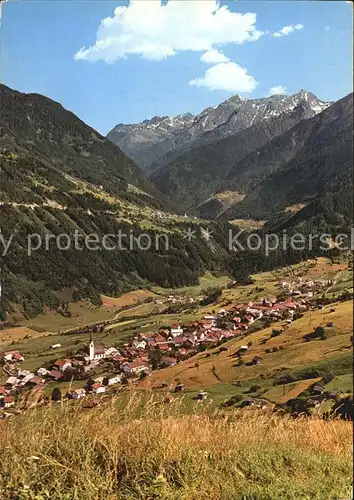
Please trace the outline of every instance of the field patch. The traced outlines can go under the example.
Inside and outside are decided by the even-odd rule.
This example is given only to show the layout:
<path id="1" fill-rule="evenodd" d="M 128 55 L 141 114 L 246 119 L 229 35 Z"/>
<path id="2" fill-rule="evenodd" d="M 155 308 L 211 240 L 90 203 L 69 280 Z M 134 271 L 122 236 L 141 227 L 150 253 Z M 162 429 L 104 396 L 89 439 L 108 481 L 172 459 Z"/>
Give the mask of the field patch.
<path id="1" fill-rule="evenodd" d="M 139 302 L 141 302 L 149 298 L 156 298 L 156 294 L 148 290 L 137 290 L 135 291 L 129 292 L 119 297 L 112 297 L 101 295 L 102 301 L 102 306 L 106 308 L 117 308 L 121 307 L 132 306 Z"/>
<path id="2" fill-rule="evenodd" d="M 21 340 L 26 337 L 29 338 L 39 338 L 52 333 L 47 331 L 45 332 L 40 332 L 27 327 L 15 327 L 7 329 L 0 330 L 0 342 L 8 342 Z"/>
<path id="3" fill-rule="evenodd" d="M 319 377 L 317 378 L 302 380 L 281 386 L 277 386 L 268 390 L 267 392 L 263 394 L 263 397 L 278 404 L 283 404 L 287 402 L 292 399 L 296 398 L 313 385 L 320 382 L 323 378 Z"/>

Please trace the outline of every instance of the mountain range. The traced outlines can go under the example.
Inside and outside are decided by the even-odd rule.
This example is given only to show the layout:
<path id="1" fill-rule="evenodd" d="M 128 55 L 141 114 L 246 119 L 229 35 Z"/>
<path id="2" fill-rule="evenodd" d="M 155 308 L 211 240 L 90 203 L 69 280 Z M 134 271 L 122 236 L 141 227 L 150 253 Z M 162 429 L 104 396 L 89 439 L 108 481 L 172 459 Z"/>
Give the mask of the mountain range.
<path id="1" fill-rule="evenodd" d="M 301 103 L 307 103 L 307 117 L 311 117 L 328 107 L 330 103 L 319 100 L 309 92 L 302 90 L 293 96 L 279 95 L 274 95 L 267 98 L 253 99 L 246 99 L 236 95 L 219 105 L 207 108 L 195 116 L 190 113 L 181 114 L 175 117 L 155 117 L 137 124 L 118 124 L 108 133 L 107 138 L 119 146 L 125 153 L 136 161 L 143 170 L 153 171 L 164 165 L 179 154 L 198 145 L 210 143 L 234 134 L 251 126 L 293 110 Z"/>
<path id="2" fill-rule="evenodd" d="M 285 106 L 283 97 L 275 100 L 284 104 L 276 111 L 269 111 L 265 103 L 262 117 L 251 118 L 249 126 L 242 120 L 244 127 L 224 138 L 201 144 L 199 139 L 194 146 L 172 158 L 150 175 L 150 179 L 163 194 L 184 211 L 207 219 L 223 218 L 229 220 L 245 218 L 268 220 L 280 211 L 288 209 L 294 205 L 308 203 L 340 182 L 351 183 L 353 94 L 349 95 L 335 103 L 322 103 L 309 93 L 303 91 L 286 100 L 293 104 Z M 251 104 L 246 102 L 246 109 Z M 215 136 L 215 130 L 210 133 Z"/>

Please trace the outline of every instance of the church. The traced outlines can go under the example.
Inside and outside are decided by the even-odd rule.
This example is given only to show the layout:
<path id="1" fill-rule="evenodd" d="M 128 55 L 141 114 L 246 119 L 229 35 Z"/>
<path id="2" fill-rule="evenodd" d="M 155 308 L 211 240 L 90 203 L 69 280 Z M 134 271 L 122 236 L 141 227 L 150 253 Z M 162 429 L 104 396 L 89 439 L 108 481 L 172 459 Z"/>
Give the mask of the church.
<path id="1" fill-rule="evenodd" d="M 103 345 L 95 345 L 92 332 L 90 334 L 89 353 L 89 357 L 90 361 L 103 359 L 105 354 L 105 349 Z"/>

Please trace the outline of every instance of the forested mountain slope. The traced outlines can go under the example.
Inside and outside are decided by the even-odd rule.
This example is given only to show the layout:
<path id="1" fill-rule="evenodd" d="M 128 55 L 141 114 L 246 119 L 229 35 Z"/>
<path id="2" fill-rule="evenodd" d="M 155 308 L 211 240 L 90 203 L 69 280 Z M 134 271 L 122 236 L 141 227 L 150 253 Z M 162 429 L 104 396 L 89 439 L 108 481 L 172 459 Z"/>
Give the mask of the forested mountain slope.
<path id="1" fill-rule="evenodd" d="M 332 187 L 333 183 L 347 183 L 351 177 L 353 99 L 351 94 L 314 116 L 310 117 L 308 101 L 303 101 L 291 111 L 278 116 L 272 117 L 227 138 L 208 145 L 193 149 L 174 159 L 171 163 L 152 174 L 151 178 L 158 188 L 176 202 L 185 210 L 205 218 L 214 218 L 221 217 L 229 220 L 243 218 L 268 219 L 284 208 L 297 203 L 307 203 Z"/>
<path id="2" fill-rule="evenodd" d="M 0 122 L 0 129 L 1 147 L 18 154 L 22 158 L 30 158 L 32 163 L 41 163 L 47 170 L 47 177 L 50 170 L 53 174 L 57 170 L 102 187 L 113 194 L 120 195 L 129 192 L 128 183 L 155 197 L 154 205 L 163 198 L 145 177 L 140 168 L 117 147 L 104 137 L 80 120 L 77 116 L 63 108 L 61 104 L 39 94 L 24 94 L 11 89 L 4 85 L 0 85 L 0 101 L 1 105 Z M 12 198 L 21 196 L 21 189 L 13 185 Z M 28 168 L 26 182 L 31 184 L 27 187 L 34 185 L 31 180 L 32 170 Z M 2 191 L 8 192 L 10 185 L 2 186 Z M 36 183 L 38 195 L 41 190 L 40 186 Z M 6 177 L 1 180 L 6 183 Z"/>
<path id="3" fill-rule="evenodd" d="M 280 210 L 297 203 L 306 203 L 325 193 L 353 183 L 352 172 L 353 144 L 353 94 L 350 94 L 313 118 L 305 120 L 261 148 L 258 153 L 253 153 L 244 159 L 229 171 L 222 189 L 229 189 L 242 183 L 243 188 L 247 194 L 246 198 L 223 214 L 223 218 L 251 217 L 269 218 Z"/>
<path id="4" fill-rule="evenodd" d="M 1 311 L 3 318 L 13 303 L 17 304 L 27 317 L 38 314 L 45 305 L 56 308 L 61 301 L 88 297 L 97 302 L 100 298 L 100 293 L 119 294 L 125 291 L 154 284 L 162 286 L 177 286 L 195 283 L 207 269 L 224 273 L 227 259 L 227 236 L 219 229 L 220 236 L 210 245 L 202 240 L 192 243 L 185 240 L 183 230 L 189 222 L 170 216 L 161 218 L 160 210 L 166 206 L 162 197 L 144 176 L 138 167 L 115 146 L 57 103 L 38 95 L 25 95 L 1 86 L 1 138 L 0 205 L 2 244 L 0 249 L 2 290 Z M 91 235 L 100 243 L 105 235 L 112 235 L 106 240 L 108 251 L 98 244 L 98 250 L 93 250 L 81 240 Z M 134 240 L 144 233 L 147 235 L 141 246 L 145 248 L 148 237 L 152 242 L 149 250 L 141 250 Z M 162 240 L 158 248 L 155 243 L 156 236 L 168 233 L 168 245 Z M 115 236 L 119 233 L 133 237 L 118 241 Z M 75 231 L 80 235 L 79 250 L 75 245 Z M 39 247 L 28 255 L 29 242 Z M 10 243 L 8 251 L 4 253 L 5 242 Z M 46 243 L 48 235 L 51 243 Z"/>
<path id="5" fill-rule="evenodd" d="M 168 165 L 156 171 L 151 175 L 151 179 L 159 189 L 185 209 L 199 212 L 198 206 L 216 192 L 222 188 L 225 178 L 236 162 L 240 161 L 253 151 L 257 151 L 274 138 L 291 128 L 309 115 L 308 103 L 302 102 L 290 112 L 285 112 L 279 116 L 273 117 L 247 128 L 232 136 L 212 143 L 195 148 L 179 156 Z M 235 182 L 231 189 L 237 192 L 243 192 L 242 179 L 235 178 Z"/>

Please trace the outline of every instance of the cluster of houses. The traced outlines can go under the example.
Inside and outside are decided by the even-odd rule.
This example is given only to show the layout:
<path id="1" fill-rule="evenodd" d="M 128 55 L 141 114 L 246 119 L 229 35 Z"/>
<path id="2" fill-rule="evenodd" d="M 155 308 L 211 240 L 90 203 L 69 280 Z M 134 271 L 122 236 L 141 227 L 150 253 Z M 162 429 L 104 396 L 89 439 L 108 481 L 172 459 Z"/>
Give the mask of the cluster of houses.
<path id="1" fill-rule="evenodd" d="M 325 288 L 334 283 L 328 280 L 312 280 L 306 279 L 299 277 L 297 277 L 289 281 L 281 281 L 279 284 L 280 287 L 285 293 L 294 297 L 299 297 L 312 298 L 317 293 L 321 292 Z"/>
<path id="2" fill-rule="evenodd" d="M 155 214 L 156 217 L 162 219 L 174 219 L 179 218 L 182 216 L 177 214 L 172 214 L 160 211 L 157 211 Z M 196 220 L 197 218 L 196 216 L 192 216 L 185 213 L 184 216 L 184 218 L 188 218 Z"/>
<path id="3" fill-rule="evenodd" d="M 154 301 L 157 304 L 188 304 L 195 304 L 200 303 L 202 299 L 203 301 L 203 296 L 195 297 L 189 297 L 177 295 L 169 295 L 171 296 L 163 297 L 159 298 Z"/>
<path id="4" fill-rule="evenodd" d="M 15 397 L 23 389 L 41 387 L 49 381 L 61 382 L 73 380 L 87 381 L 85 387 L 73 389 L 67 396 L 74 399 L 82 399 L 87 393 L 98 394 L 105 393 L 110 386 L 115 386 L 130 379 L 138 379 L 149 375 L 152 370 L 173 366 L 203 350 L 215 347 L 232 338 L 237 337 L 243 338 L 253 323 L 258 320 L 278 321 L 284 319 L 291 323 L 296 311 L 306 311 L 307 307 L 303 300 L 296 301 L 291 297 L 282 302 L 277 302 L 276 297 L 238 305 L 228 309 L 222 309 L 212 314 L 206 314 L 202 319 L 181 325 L 177 323 L 169 327 L 162 328 L 155 332 L 139 333 L 121 347 L 107 347 L 95 342 L 91 332 L 89 344 L 84 352 L 79 352 L 69 359 L 61 358 L 46 366 L 39 367 L 34 373 L 20 369 L 19 364 L 25 358 L 17 351 L 1 353 L 0 357 L 3 361 L 3 369 L 9 376 L 4 385 L 0 387 L 0 408 L 7 408 L 15 405 Z M 95 376 L 95 372 L 102 373 L 102 366 L 107 368 L 108 375 Z M 54 350 L 61 346 L 56 344 L 51 346 Z M 261 359 L 256 359 L 255 364 L 260 363 Z"/>

